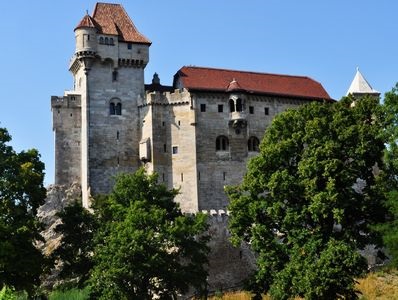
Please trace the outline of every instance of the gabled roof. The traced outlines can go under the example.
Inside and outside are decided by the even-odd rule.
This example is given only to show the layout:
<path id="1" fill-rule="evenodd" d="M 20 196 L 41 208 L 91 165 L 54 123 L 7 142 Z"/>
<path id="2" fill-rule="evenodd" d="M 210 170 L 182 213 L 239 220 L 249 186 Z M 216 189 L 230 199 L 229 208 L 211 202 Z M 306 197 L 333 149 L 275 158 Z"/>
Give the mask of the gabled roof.
<path id="1" fill-rule="evenodd" d="M 113 35 L 118 35 L 120 41 L 138 43 L 151 44 L 150 40 L 149 40 L 143 35 L 139 32 L 130 18 L 124 9 L 120 4 L 104 3 L 97 3 L 94 10 L 92 17 L 88 15 L 85 16 L 75 29 L 75 30 L 82 27 L 96 27 L 99 33 Z"/>
<path id="2" fill-rule="evenodd" d="M 353 80 L 347 92 L 347 95 L 351 94 L 354 95 L 358 95 L 363 94 L 363 95 L 367 94 L 374 95 L 379 95 L 380 93 L 372 88 L 371 86 L 363 76 L 359 70 L 359 68 L 357 68 L 357 70 Z"/>
<path id="3" fill-rule="evenodd" d="M 247 93 L 260 94 L 265 94 L 313 99 L 322 100 L 320 99 L 332 100 L 320 83 L 308 77 L 262 73 L 210 68 L 202 67 L 198 67 L 184 66 L 178 71 L 174 77 L 174 88 L 179 81 L 180 85 L 188 90 L 226 92 L 236 88 Z"/>

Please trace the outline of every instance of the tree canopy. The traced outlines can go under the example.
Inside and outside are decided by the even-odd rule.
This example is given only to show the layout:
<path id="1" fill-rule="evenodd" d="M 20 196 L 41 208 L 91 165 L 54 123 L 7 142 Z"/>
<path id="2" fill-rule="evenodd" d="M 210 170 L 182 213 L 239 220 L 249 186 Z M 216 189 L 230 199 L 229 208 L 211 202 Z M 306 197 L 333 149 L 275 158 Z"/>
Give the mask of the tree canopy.
<path id="1" fill-rule="evenodd" d="M 45 259 L 40 251 L 35 247 L 35 243 L 42 239 L 40 233 L 41 225 L 36 216 L 38 207 L 43 204 L 46 196 L 46 191 L 43 185 L 44 171 L 44 165 L 40 160 L 40 156 L 37 150 L 30 150 L 17 153 L 8 144 L 11 138 L 6 129 L 0 127 L 0 286 L 8 285 L 13 287 L 17 290 L 26 290 L 31 293 L 35 286 L 39 284 L 39 277 L 45 265 Z"/>
<path id="2" fill-rule="evenodd" d="M 385 116 L 377 98 L 366 97 L 354 102 L 354 98 L 345 98 L 335 104 L 313 103 L 277 115 L 266 132 L 260 147 L 260 154 L 249 162 L 248 170 L 241 185 L 227 189 L 231 202 L 230 206 L 231 214 L 229 225 L 234 243 L 248 242 L 258 255 L 257 262 L 258 269 L 250 282 L 251 289 L 257 292 L 270 292 L 275 299 L 285 299 L 296 296 L 301 296 L 307 299 L 335 299 L 341 297 L 355 298 L 354 278 L 366 270 L 366 263 L 357 251 L 367 244 L 380 242 L 380 236 L 371 230 L 371 225 L 384 221 L 386 210 L 384 205 L 386 184 L 388 179 L 384 171 L 383 154 L 386 139 L 382 133 L 385 125 Z"/>
<path id="3" fill-rule="evenodd" d="M 179 191 L 173 189 L 169 190 L 163 185 L 158 183 L 157 174 L 147 175 L 143 168 L 132 174 L 122 174 L 118 176 L 112 194 L 97 198 L 93 207 L 94 215 L 85 221 L 86 212 L 78 204 L 68 208 L 61 214 L 63 225 L 57 229 L 64 234 L 64 239 L 56 254 L 64 263 L 63 273 L 67 279 L 77 278 L 81 281 L 87 279 L 81 269 L 76 268 L 76 264 L 90 269 L 88 282 L 92 299 L 152 299 L 155 294 L 162 299 L 168 299 L 180 293 L 185 293 L 192 287 L 200 293 L 205 289 L 207 273 L 206 269 L 208 249 L 207 244 L 209 237 L 204 233 L 207 229 L 207 218 L 204 214 L 190 215 L 183 215 L 174 199 Z"/>

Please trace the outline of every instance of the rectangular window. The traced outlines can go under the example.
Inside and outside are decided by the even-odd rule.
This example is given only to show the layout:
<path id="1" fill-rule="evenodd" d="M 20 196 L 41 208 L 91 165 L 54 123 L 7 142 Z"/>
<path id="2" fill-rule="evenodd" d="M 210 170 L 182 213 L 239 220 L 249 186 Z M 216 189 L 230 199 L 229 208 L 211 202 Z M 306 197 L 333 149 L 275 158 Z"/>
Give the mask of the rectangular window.
<path id="1" fill-rule="evenodd" d="M 200 179 L 201 175 L 200 177 L 201 173 L 199 171 L 198 173 L 198 181 L 200 181 Z"/>
<path id="2" fill-rule="evenodd" d="M 254 107 L 253 106 L 249 106 L 249 112 L 250 114 L 254 114 Z"/>
<path id="3" fill-rule="evenodd" d="M 162 173 L 162 179 L 164 183 L 165 181 L 165 175 L 166 174 Z"/>
<path id="4" fill-rule="evenodd" d="M 163 146 L 163 147 L 165 154 L 167 151 L 167 147 L 165 143 Z"/>
<path id="5" fill-rule="evenodd" d="M 226 172 L 223 172 L 223 179 L 225 182 L 226 178 Z"/>
<path id="6" fill-rule="evenodd" d="M 132 43 L 127 43 L 127 49 L 130 50 L 132 49 Z"/>
<path id="7" fill-rule="evenodd" d="M 162 125 L 163 126 L 165 126 L 165 122 L 163 120 Z"/>
<path id="8" fill-rule="evenodd" d="M 183 173 L 181 173 L 181 181 L 182 183 L 184 178 L 183 177 Z"/>
<path id="9" fill-rule="evenodd" d="M 180 120 L 179 122 L 178 120 L 178 126 L 182 125 L 181 124 Z"/>
<path id="10" fill-rule="evenodd" d="M 224 105 L 220 104 L 218 106 L 218 112 L 221 113 L 223 112 L 223 106 Z"/>
<path id="11" fill-rule="evenodd" d="M 200 111 L 202 112 L 206 112 L 206 104 L 200 104 Z"/>
<path id="12" fill-rule="evenodd" d="M 265 107 L 264 110 L 265 115 L 269 115 L 269 108 L 267 107 Z"/>
<path id="13" fill-rule="evenodd" d="M 178 152 L 178 146 L 173 146 L 172 148 L 172 152 L 173 154 L 177 154 Z"/>

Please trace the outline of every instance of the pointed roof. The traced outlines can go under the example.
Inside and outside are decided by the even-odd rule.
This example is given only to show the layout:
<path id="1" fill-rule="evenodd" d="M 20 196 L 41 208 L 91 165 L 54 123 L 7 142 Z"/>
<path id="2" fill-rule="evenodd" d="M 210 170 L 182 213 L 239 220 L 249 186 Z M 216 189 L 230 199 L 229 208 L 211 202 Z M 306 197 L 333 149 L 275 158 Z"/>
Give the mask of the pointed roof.
<path id="1" fill-rule="evenodd" d="M 81 28 L 97 28 L 97 27 L 93 18 L 87 13 L 78 24 L 75 28 L 75 30 Z"/>
<path id="2" fill-rule="evenodd" d="M 108 3 L 97 3 L 94 10 L 93 14 L 93 18 L 96 23 L 98 27 L 99 33 L 113 35 L 118 35 L 120 41 L 147 44 L 151 44 L 150 40 L 148 39 L 138 31 L 134 24 L 126 12 L 122 5 L 118 4 Z"/>
<path id="3" fill-rule="evenodd" d="M 353 80 L 347 92 L 347 95 L 351 94 L 355 96 L 356 95 L 364 95 L 368 94 L 373 95 L 381 95 L 379 94 L 381 93 L 376 90 L 374 90 L 364 77 L 359 70 L 359 68 L 357 68 L 357 70 Z"/>
<path id="4" fill-rule="evenodd" d="M 320 83 L 308 77 L 265 73 L 260 73 L 234 70 L 220 69 L 201 67 L 184 66 L 178 71 L 174 77 L 174 89 L 178 85 L 189 90 L 200 91 L 225 92 L 233 88 L 239 88 L 240 91 L 253 94 L 265 94 L 279 96 L 318 100 L 328 100 L 333 101 Z"/>
<path id="5" fill-rule="evenodd" d="M 229 83 L 227 88 L 226 91 L 229 92 L 237 91 L 241 91 L 243 90 L 239 83 L 235 80 L 235 79 L 234 77 L 230 83 Z"/>

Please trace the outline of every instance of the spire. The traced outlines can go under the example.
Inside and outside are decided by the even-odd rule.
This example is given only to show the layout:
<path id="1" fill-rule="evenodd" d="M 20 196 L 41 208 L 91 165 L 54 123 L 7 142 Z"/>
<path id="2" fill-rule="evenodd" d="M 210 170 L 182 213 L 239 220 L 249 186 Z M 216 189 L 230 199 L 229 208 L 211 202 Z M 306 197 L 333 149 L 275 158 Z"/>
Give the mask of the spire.
<path id="1" fill-rule="evenodd" d="M 373 95 L 377 96 L 381 93 L 375 90 L 371 87 L 371 86 L 366 80 L 359 70 L 357 66 L 357 70 L 354 78 L 347 92 L 347 95 L 351 94 L 355 96 Z"/>

